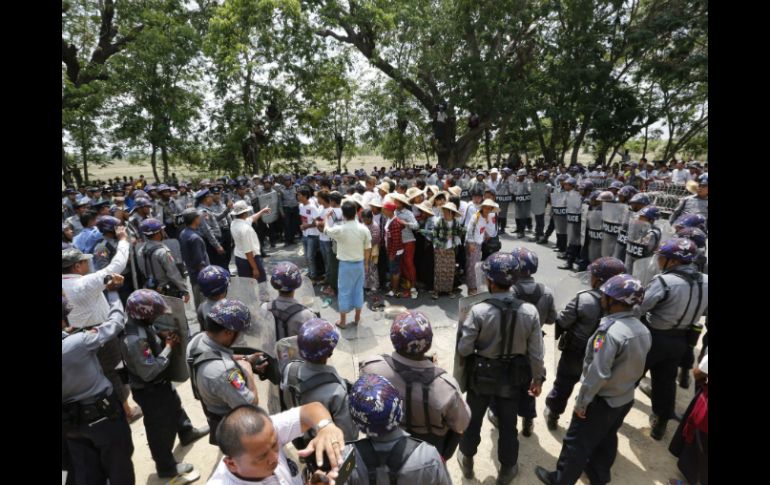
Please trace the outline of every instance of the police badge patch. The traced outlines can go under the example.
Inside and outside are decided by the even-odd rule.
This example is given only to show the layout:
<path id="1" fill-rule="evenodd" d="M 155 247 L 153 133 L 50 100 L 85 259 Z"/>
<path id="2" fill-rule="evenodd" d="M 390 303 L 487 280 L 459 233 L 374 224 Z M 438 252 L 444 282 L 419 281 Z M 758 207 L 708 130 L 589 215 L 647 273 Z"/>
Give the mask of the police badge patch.
<path id="1" fill-rule="evenodd" d="M 246 386 L 245 380 L 242 374 L 239 369 L 233 369 L 229 374 L 227 378 L 230 383 L 235 389 L 240 390 L 244 389 Z"/>
<path id="2" fill-rule="evenodd" d="M 593 348 L 594 346 L 594 352 L 598 352 L 602 347 L 604 343 L 606 338 L 605 334 L 601 333 L 594 338 Z"/>
<path id="3" fill-rule="evenodd" d="M 152 353 L 148 343 L 147 341 L 143 341 L 142 346 L 142 351 L 144 359 L 146 364 L 152 364 L 156 361 Z"/>

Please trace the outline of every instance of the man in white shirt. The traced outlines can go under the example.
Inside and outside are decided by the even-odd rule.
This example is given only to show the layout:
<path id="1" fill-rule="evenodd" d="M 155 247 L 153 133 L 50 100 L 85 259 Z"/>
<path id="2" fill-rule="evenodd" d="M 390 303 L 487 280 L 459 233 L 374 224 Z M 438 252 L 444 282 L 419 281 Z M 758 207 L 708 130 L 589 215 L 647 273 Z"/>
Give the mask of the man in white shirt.
<path id="1" fill-rule="evenodd" d="M 302 230 L 302 239 L 305 257 L 308 268 L 308 277 L 315 283 L 319 282 L 322 278 L 318 273 L 316 261 L 320 248 L 319 231 L 315 225 L 317 219 L 321 217 L 321 212 L 317 206 L 310 200 L 312 193 L 311 189 L 306 186 L 302 186 L 297 192 L 297 197 L 299 204 L 300 227 Z"/>
<path id="2" fill-rule="evenodd" d="M 685 168 L 682 161 L 678 161 L 675 168 L 672 173 L 672 183 L 680 185 L 684 185 L 690 180 L 692 180 L 692 176 L 689 170 Z"/>
<path id="3" fill-rule="evenodd" d="M 244 199 L 234 203 L 231 213 L 235 218 L 230 225 L 230 230 L 235 247 L 234 252 L 236 268 L 239 277 L 255 278 L 258 282 L 260 301 L 265 302 L 270 300 L 266 282 L 266 274 L 261 253 L 261 248 L 258 236 L 252 225 L 263 215 L 271 213 L 271 209 L 266 207 L 250 217 L 248 214 L 252 209 Z"/>
<path id="4" fill-rule="evenodd" d="M 79 249 L 73 248 L 62 251 L 62 290 L 70 303 L 72 310 L 68 317 L 70 325 L 74 327 L 82 327 L 100 324 L 108 320 L 109 316 L 109 305 L 103 292 L 108 285 L 114 289 L 120 286 L 124 280 L 121 274 L 125 268 L 128 260 L 129 244 L 127 240 L 126 228 L 119 225 L 116 229 L 116 236 L 118 240 L 117 251 L 111 261 L 105 268 L 89 274 L 90 269 L 89 260 L 94 256 L 89 254 L 83 254 Z M 107 276 L 112 277 L 112 283 L 105 281 Z"/>
<path id="5" fill-rule="evenodd" d="M 239 406 L 224 417 L 217 429 L 217 441 L 224 456 L 206 485 L 304 485 L 298 465 L 286 457 L 283 450 L 284 446 L 310 429 L 316 430 L 316 436 L 304 450 L 299 451 L 300 457 L 310 457 L 314 452 L 317 465 L 321 465 L 325 453 L 334 467 L 326 476 L 332 480 L 336 478 L 345 444 L 342 430 L 334 424 L 328 411 L 319 403 L 313 402 L 269 417 L 263 409 L 249 405 Z M 316 472 L 308 483 L 322 483 L 323 472 Z"/>
<path id="6" fill-rule="evenodd" d="M 374 199 L 378 199 L 379 195 L 375 191 L 376 178 L 372 176 L 368 176 L 365 182 L 366 190 L 362 196 L 362 205 L 364 209 L 369 209 L 369 203 Z"/>

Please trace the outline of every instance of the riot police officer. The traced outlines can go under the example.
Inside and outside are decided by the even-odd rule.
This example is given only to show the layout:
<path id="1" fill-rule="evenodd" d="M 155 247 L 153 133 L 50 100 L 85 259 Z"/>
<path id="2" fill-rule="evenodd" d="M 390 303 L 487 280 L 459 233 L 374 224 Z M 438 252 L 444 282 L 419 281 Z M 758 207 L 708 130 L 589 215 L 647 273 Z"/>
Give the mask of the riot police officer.
<path id="1" fill-rule="evenodd" d="M 197 282 L 200 292 L 205 299 L 199 302 L 196 312 L 198 322 L 202 331 L 207 330 L 207 317 L 215 304 L 226 297 L 227 291 L 229 287 L 230 277 L 230 273 L 226 270 L 218 266 L 210 265 L 202 269 L 197 276 Z"/>
<path id="2" fill-rule="evenodd" d="M 247 404 L 258 405 L 258 396 L 255 384 L 253 369 L 257 356 L 235 356 L 231 348 L 240 333 L 251 325 L 251 313 L 244 303 L 235 300 L 224 299 L 217 302 L 205 316 L 205 331 L 198 334 L 191 340 L 187 348 L 187 361 L 190 368 L 191 381 L 194 397 L 200 401 L 210 429 L 209 442 L 216 445 L 216 430 L 224 415 L 241 405 Z"/>
<path id="3" fill-rule="evenodd" d="M 292 336 L 297 335 L 302 324 L 316 316 L 312 311 L 294 299 L 294 291 L 302 285 L 302 276 L 298 267 L 290 262 L 279 262 L 273 269 L 270 282 L 272 287 L 278 291 L 279 296 L 271 302 L 263 303 L 262 308 L 273 314 L 275 320 L 277 340 Z"/>
<path id="4" fill-rule="evenodd" d="M 349 397 L 350 413 L 357 426 L 367 437 L 352 443 L 356 452 L 355 465 L 350 477 L 350 483 L 355 484 L 378 483 L 390 483 L 395 485 L 418 484 L 449 485 L 451 481 L 444 463 L 435 447 L 428 443 L 414 438 L 399 426 L 403 413 L 403 399 L 398 391 L 386 377 L 369 374 L 361 376 L 353 385 Z"/>
<path id="5" fill-rule="evenodd" d="M 139 197 L 134 200 L 134 204 L 132 208 L 127 227 L 131 229 L 131 235 L 137 240 L 144 241 L 145 237 L 140 228 L 141 223 L 145 220 L 151 217 L 152 203 L 149 198 Z"/>
<path id="6" fill-rule="evenodd" d="M 140 225 L 140 230 L 147 240 L 137 251 L 137 266 L 145 278 L 145 288 L 153 289 L 165 295 L 183 299 L 186 304 L 189 300 L 189 292 L 185 280 L 180 271 L 175 260 L 169 248 L 162 244 L 164 227 L 159 220 L 151 218 L 143 221 Z"/>
<path id="7" fill-rule="evenodd" d="M 220 213 L 214 212 L 211 207 L 213 203 L 213 196 L 208 189 L 203 189 L 195 193 L 196 208 L 201 217 L 201 223 L 199 227 L 200 233 L 206 243 L 207 252 L 211 263 L 224 267 L 229 267 L 229 260 L 225 260 L 226 251 L 222 244 L 220 227 L 218 221 L 228 215 L 232 205 L 228 203 L 228 207 Z"/>
<path id="8" fill-rule="evenodd" d="M 564 411 L 575 384 L 579 381 L 588 341 L 598 326 L 602 314 L 600 286 L 613 277 L 626 271 L 623 262 L 613 257 L 603 257 L 590 264 L 588 270 L 591 275 L 591 289 L 579 292 L 559 314 L 556 320 L 556 335 L 559 339 L 558 346 L 562 353 L 558 364 L 553 388 L 546 398 L 546 407 L 544 411 L 547 427 L 551 430 L 556 430 L 559 417 Z"/>
<path id="9" fill-rule="evenodd" d="M 108 216 L 104 216 L 97 219 L 96 227 L 104 237 L 94 248 L 94 256 L 93 260 L 94 268 L 97 271 L 107 267 L 117 253 L 118 243 L 116 232 L 116 228 L 122 224 L 120 220 L 114 217 Z M 132 264 L 127 264 L 121 275 L 125 278 L 123 284 L 118 290 L 118 294 L 123 304 L 127 301 L 128 296 L 134 291 L 133 277 L 132 272 Z M 129 252 L 129 258 L 132 258 L 132 252 Z"/>
<path id="10" fill-rule="evenodd" d="M 136 291 L 129 296 L 126 308 L 128 318 L 122 343 L 122 351 L 134 400 L 141 406 L 144 413 L 144 424 L 148 443 L 159 478 L 169 478 L 192 471 L 193 466 L 186 463 L 177 463 L 172 453 L 175 436 L 179 434 L 180 442 L 184 447 L 209 433 L 208 425 L 196 430 L 182 407 L 180 397 L 166 376 L 172 352 L 179 352 L 179 335 L 174 333 L 157 333 L 152 324 L 157 318 L 170 311 L 163 297 L 154 290 L 142 289 Z M 165 347 L 161 350 L 161 342 L 165 342 Z"/>
<path id="11" fill-rule="evenodd" d="M 175 202 L 171 198 L 171 188 L 165 184 L 158 185 L 158 192 L 161 198 L 155 202 L 155 218 L 159 219 L 164 224 L 166 233 L 169 238 L 176 238 L 178 233 L 177 221 L 177 217 L 181 212 Z"/>
<path id="12" fill-rule="evenodd" d="M 232 221 L 232 217 L 229 213 L 220 219 L 217 219 L 217 222 L 221 237 L 217 236 L 220 241 L 225 251 L 223 256 L 225 261 L 230 262 L 233 251 L 233 239 L 230 230 L 230 224 Z M 225 213 L 227 207 L 227 201 L 224 201 L 222 191 L 218 185 L 209 189 L 212 196 L 212 203 L 209 209 L 215 214 Z"/>
<path id="13" fill-rule="evenodd" d="M 64 221 L 72 227 L 73 231 L 73 238 L 79 234 L 84 228 L 80 220 L 81 216 L 84 215 L 91 203 L 90 199 L 84 197 L 79 201 L 73 202 L 74 210 L 74 215 L 69 217 Z"/>
<path id="14" fill-rule="evenodd" d="M 564 187 L 566 194 L 567 246 L 566 251 L 564 256 L 556 256 L 560 259 L 566 259 L 566 264 L 557 268 L 564 269 L 573 270 L 573 264 L 579 257 L 582 244 L 581 234 L 582 216 L 582 202 L 583 198 L 582 193 L 585 189 L 586 185 L 584 182 L 576 191 L 577 182 L 575 178 L 569 177 L 564 183 Z"/>
<path id="15" fill-rule="evenodd" d="M 514 213 L 516 224 L 516 232 L 519 239 L 524 239 L 527 220 L 530 216 L 531 210 L 531 182 L 526 180 L 527 170 L 523 168 L 517 171 L 516 176 L 516 180 L 511 183 L 511 191 L 513 195 L 514 209 Z"/>
<path id="16" fill-rule="evenodd" d="M 467 401 L 471 410 L 471 423 L 460 441 L 458 457 L 463 475 L 470 480 L 473 476 L 473 457 L 476 453 L 480 439 L 481 425 L 491 398 L 495 399 L 499 412 L 498 458 L 501 464 L 497 480 L 497 485 L 508 485 L 518 472 L 518 444 L 516 423 L 521 391 L 520 387 L 528 387 L 531 394 L 536 397 L 540 394 L 545 374 L 543 359 L 543 342 L 537 309 L 532 305 L 513 297 L 509 291 L 515 280 L 517 261 L 512 254 L 499 252 L 491 255 L 482 265 L 491 297 L 471 308 L 458 330 L 457 352 L 467 360 L 464 364 L 467 387 Z"/>
<path id="17" fill-rule="evenodd" d="M 645 357 L 650 349 L 652 339 L 649 330 L 633 315 L 633 307 L 641 302 L 644 295 L 644 289 L 639 281 L 626 274 L 620 274 L 609 279 L 600 287 L 602 308 L 607 314 L 601 321 L 589 344 L 581 378 L 581 387 L 575 402 L 574 415 L 564 441 L 554 473 L 536 465 L 536 476 L 545 484 L 575 484 L 585 470 L 591 484 L 605 484 L 610 482 L 610 471 L 617 453 L 617 432 L 634 403 L 635 384 L 643 374 Z"/>
<path id="18" fill-rule="evenodd" d="M 464 400 L 457 381 L 434 363 L 432 359 L 424 357 L 431 347 L 433 334 L 430 322 L 424 313 L 417 311 L 408 311 L 397 316 L 391 325 L 390 338 L 395 351 L 388 355 L 385 354 L 366 358 L 360 362 L 360 374 L 372 374 L 385 377 L 396 387 L 405 400 L 406 414 L 402 426 L 410 435 L 434 445 L 445 461 L 453 455 L 462 435 L 470 421 L 470 409 Z"/>
<path id="19" fill-rule="evenodd" d="M 661 245 L 658 251 L 658 264 L 662 273 L 654 277 L 646 289 L 644 299 L 639 308 L 652 332 L 652 346 L 644 368 L 651 371 L 652 393 L 651 437 L 658 440 L 663 438 L 668 420 L 674 417 L 677 371 L 681 361 L 696 346 L 702 330 L 700 319 L 708 307 L 708 276 L 698 272 L 693 263 L 697 255 L 697 247 L 692 240 L 681 238 L 672 238 Z"/>
<path id="20" fill-rule="evenodd" d="M 107 342 L 117 337 L 124 327 L 124 312 L 117 293 L 108 291 L 107 298 L 110 305 L 109 319 L 91 330 L 68 333 L 64 330 L 69 326 L 67 318 L 70 308 L 66 299 L 62 294 L 62 432 L 66 456 L 71 468 L 69 472 L 80 479 L 79 483 L 104 483 L 108 480 L 113 485 L 133 485 L 135 481 L 134 471 L 131 457 L 134 449 L 129 425 L 121 403 L 109 379 L 105 377 L 96 352 Z"/>

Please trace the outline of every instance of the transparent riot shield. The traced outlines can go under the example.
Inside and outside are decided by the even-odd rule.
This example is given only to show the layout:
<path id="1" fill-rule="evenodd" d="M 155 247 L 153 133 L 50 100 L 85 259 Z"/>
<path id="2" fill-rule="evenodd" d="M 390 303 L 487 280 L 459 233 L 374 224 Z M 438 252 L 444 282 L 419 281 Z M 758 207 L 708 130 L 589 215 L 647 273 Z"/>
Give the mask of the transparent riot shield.
<path id="1" fill-rule="evenodd" d="M 562 191 L 558 192 L 551 193 L 551 200 L 556 234 L 566 234 L 567 230 L 567 221 L 566 217 L 567 213 L 567 193 Z"/>
<path id="2" fill-rule="evenodd" d="M 270 214 L 264 214 L 260 219 L 266 224 L 271 224 L 277 221 L 279 210 L 279 196 L 277 191 L 273 190 L 271 192 L 259 194 L 258 196 L 259 207 L 263 209 L 269 207 L 271 210 Z"/>
<path id="3" fill-rule="evenodd" d="M 554 304 L 557 312 L 562 311 L 578 292 L 591 289 L 591 273 L 587 272 L 569 273 L 557 282 L 554 288 Z"/>
<path id="4" fill-rule="evenodd" d="M 623 261 L 625 260 L 626 246 L 628 239 L 628 225 L 630 217 L 634 213 L 626 204 L 622 204 L 624 209 L 621 215 L 621 227 L 617 237 L 615 248 L 613 256 Z"/>
<path id="5" fill-rule="evenodd" d="M 566 204 L 567 238 L 567 245 L 582 245 L 581 227 L 583 223 L 582 210 L 582 196 L 575 191 L 570 191 L 567 195 Z"/>
<path id="6" fill-rule="evenodd" d="M 166 374 L 169 380 L 176 382 L 185 382 L 189 377 L 189 371 L 186 359 L 186 348 L 189 341 L 189 332 L 184 301 L 176 297 L 162 296 L 171 310 L 171 314 L 165 314 L 155 320 L 154 325 L 158 331 L 172 331 L 178 334 L 180 338 L 180 343 L 172 349 L 169 359 L 169 366 Z"/>
<path id="7" fill-rule="evenodd" d="M 587 220 L 588 242 L 587 252 L 589 263 L 594 261 L 602 256 L 602 244 L 604 236 L 603 227 L 603 218 L 601 210 L 592 210 L 588 212 L 586 219 Z"/>
<path id="8" fill-rule="evenodd" d="M 658 265 L 658 254 L 654 254 L 648 257 L 638 259 L 633 262 L 632 272 L 632 276 L 641 282 L 642 286 L 646 287 L 655 275 L 661 272 Z"/>
<path id="9" fill-rule="evenodd" d="M 626 209 L 626 205 L 615 202 L 602 202 L 602 209 L 601 213 L 602 219 L 602 230 L 604 234 L 602 241 L 601 253 L 602 257 L 609 257 L 613 256 L 615 249 L 618 234 L 620 234 L 623 215 Z"/>
<path id="10" fill-rule="evenodd" d="M 239 333 L 238 337 L 231 347 L 235 355 L 249 355 L 257 352 L 261 352 L 274 359 L 276 340 L 274 316 L 270 312 L 260 309 L 256 300 L 250 303 L 244 302 L 249 308 L 251 315 L 251 324 L 247 329 Z M 280 411 L 278 386 L 267 380 L 256 379 L 257 388 L 260 402 L 264 402 L 263 397 L 267 396 L 268 409 L 271 414 Z M 272 374 L 277 382 L 278 371 L 275 360 L 270 360 L 271 368 L 268 369 L 268 374 Z M 228 299 L 233 297 L 228 290 Z"/>
<path id="11" fill-rule="evenodd" d="M 459 384 L 461 392 L 466 392 L 468 383 L 466 362 L 467 358 L 462 356 L 456 351 L 459 340 L 462 333 L 462 323 L 473 305 L 483 301 L 490 297 L 489 292 L 483 292 L 475 295 L 464 297 L 458 300 L 459 309 L 458 314 L 458 321 L 454 356 L 453 371 L 453 375 Z"/>
<path id="12" fill-rule="evenodd" d="M 307 308 L 316 313 L 320 313 L 320 305 L 315 294 L 315 289 L 312 282 L 308 276 L 303 276 L 301 286 L 294 291 L 294 299 Z M 271 301 L 277 298 L 279 295 L 278 291 L 268 284 L 268 291 Z"/>
<path id="13" fill-rule="evenodd" d="M 229 286 L 227 292 L 227 298 L 240 301 L 247 305 L 251 310 L 251 304 L 258 308 L 260 304 L 258 290 L 258 284 L 257 279 L 245 277 L 231 276 Z"/>
<path id="14" fill-rule="evenodd" d="M 660 219 L 655 221 L 654 225 L 661 230 L 660 244 L 675 236 L 675 232 L 669 221 L 664 219 Z"/>
<path id="15" fill-rule="evenodd" d="M 474 268 L 476 277 L 477 284 L 476 289 L 477 287 L 478 292 L 487 292 L 488 290 L 486 283 L 486 278 L 482 269 L 483 261 L 481 261 L 476 263 Z"/>
<path id="16" fill-rule="evenodd" d="M 646 221 L 640 220 L 638 214 L 633 214 L 630 218 L 628 226 L 628 240 L 626 244 L 626 272 L 632 275 L 634 264 L 637 260 L 651 257 L 652 252 L 650 246 L 653 242 L 649 236 L 652 224 Z"/>

